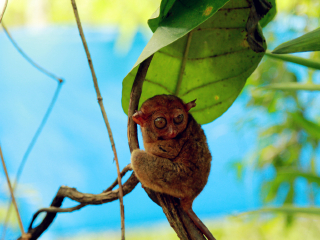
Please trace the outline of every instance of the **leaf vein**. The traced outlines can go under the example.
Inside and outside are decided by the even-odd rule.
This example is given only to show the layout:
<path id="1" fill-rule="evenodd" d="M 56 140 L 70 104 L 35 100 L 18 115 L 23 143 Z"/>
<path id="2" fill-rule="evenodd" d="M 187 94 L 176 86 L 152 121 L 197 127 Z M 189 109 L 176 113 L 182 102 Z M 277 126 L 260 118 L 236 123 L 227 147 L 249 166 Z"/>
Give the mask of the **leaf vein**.
<path id="1" fill-rule="evenodd" d="M 161 84 L 156 82 L 154 82 L 148 79 L 145 79 L 145 81 L 158 86 L 166 90 L 168 93 L 173 94 L 173 92 L 171 92 L 168 88 Z"/>
<path id="2" fill-rule="evenodd" d="M 188 58 L 188 60 L 192 61 L 201 60 L 209 58 L 213 58 L 222 56 L 231 54 L 240 52 L 250 50 L 250 47 L 248 47 L 240 50 L 229 52 L 227 52 L 223 53 L 210 56 L 199 58 Z"/>

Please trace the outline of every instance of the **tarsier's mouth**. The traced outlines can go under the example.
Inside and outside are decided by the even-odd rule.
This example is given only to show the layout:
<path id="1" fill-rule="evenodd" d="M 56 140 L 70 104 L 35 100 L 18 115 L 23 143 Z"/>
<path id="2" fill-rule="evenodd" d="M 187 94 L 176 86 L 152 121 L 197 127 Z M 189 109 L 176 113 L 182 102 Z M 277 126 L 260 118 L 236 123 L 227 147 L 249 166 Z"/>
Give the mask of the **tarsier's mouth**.
<path id="1" fill-rule="evenodd" d="M 168 151 L 164 149 L 160 146 L 159 145 L 159 149 L 163 151 L 163 152 L 167 152 Z"/>

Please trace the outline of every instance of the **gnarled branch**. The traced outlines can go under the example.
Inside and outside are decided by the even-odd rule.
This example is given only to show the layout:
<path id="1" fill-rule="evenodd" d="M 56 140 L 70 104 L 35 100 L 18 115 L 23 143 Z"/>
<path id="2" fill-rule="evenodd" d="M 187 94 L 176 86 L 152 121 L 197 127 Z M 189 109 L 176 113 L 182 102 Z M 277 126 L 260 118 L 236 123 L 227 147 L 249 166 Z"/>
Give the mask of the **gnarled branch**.
<path id="1" fill-rule="evenodd" d="M 52 223 L 58 212 L 71 212 L 79 209 L 85 206 L 90 205 L 98 205 L 109 202 L 119 199 L 119 191 L 118 189 L 111 191 L 98 194 L 81 193 L 74 188 L 72 188 L 65 186 L 61 186 L 53 200 L 50 208 L 44 209 L 40 209 L 34 216 L 29 226 L 28 233 L 32 234 L 31 235 L 30 240 L 37 239 L 50 225 Z M 123 185 L 123 194 L 125 195 L 131 192 L 135 187 L 138 183 L 138 181 L 133 173 Z M 61 210 L 61 206 L 65 197 L 80 203 L 81 204 L 73 208 L 69 208 L 68 211 Z M 40 224 L 36 227 L 32 228 L 33 223 L 40 212 L 46 212 L 46 215 Z"/>

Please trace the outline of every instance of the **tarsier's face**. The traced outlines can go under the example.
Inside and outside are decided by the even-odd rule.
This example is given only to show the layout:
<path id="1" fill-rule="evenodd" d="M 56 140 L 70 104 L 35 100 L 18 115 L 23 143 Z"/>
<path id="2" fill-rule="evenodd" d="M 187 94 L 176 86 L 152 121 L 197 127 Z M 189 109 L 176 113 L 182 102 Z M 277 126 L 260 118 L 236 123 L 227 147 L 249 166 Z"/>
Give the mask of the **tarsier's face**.
<path id="1" fill-rule="evenodd" d="M 158 140 L 165 140 L 174 138 L 180 133 L 184 131 L 187 125 L 188 121 L 188 112 L 191 108 L 195 106 L 195 101 L 185 104 L 178 98 L 174 96 L 170 95 L 159 95 L 149 99 L 141 105 L 140 111 L 136 112 L 133 116 L 133 120 L 143 128 L 147 128 L 147 130 L 152 132 Z"/>

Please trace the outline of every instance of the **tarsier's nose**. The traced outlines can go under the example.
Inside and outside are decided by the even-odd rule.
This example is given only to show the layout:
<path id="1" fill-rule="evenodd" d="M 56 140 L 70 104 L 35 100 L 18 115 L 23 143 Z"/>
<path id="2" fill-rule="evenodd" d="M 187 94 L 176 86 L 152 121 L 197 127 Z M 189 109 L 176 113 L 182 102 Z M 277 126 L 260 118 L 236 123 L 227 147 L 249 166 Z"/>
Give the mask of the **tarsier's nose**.
<path id="1" fill-rule="evenodd" d="M 175 129 L 171 128 L 170 128 L 168 133 L 168 137 L 171 138 L 172 138 L 176 137 L 177 133 L 177 131 Z"/>

